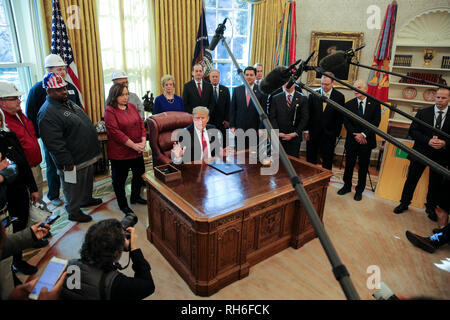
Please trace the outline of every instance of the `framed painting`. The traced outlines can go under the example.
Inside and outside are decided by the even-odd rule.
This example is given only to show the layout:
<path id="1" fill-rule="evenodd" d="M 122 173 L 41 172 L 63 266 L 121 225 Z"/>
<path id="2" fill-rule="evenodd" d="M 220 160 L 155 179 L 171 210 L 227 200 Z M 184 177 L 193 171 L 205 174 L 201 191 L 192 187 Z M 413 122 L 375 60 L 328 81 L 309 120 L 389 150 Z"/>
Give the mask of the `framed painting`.
<path id="1" fill-rule="evenodd" d="M 363 44 L 363 32 L 338 32 L 316 31 L 312 31 L 311 36 L 311 48 L 310 52 L 315 51 L 314 56 L 311 61 L 311 65 L 318 66 L 321 59 L 328 55 L 340 50 L 345 51 L 351 49 L 355 49 L 359 47 Z M 332 71 L 337 78 L 344 81 L 346 83 L 353 85 L 354 81 L 357 79 L 358 67 L 353 65 L 343 65 Z M 307 84 L 309 86 L 320 86 L 321 73 L 319 74 L 314 71 L 308 71 Z M 354 55 L 359 62 L 361 51 L 357 51 Z M 335 83 L 335 87 L 345 88 L 345 86 L 336 82 Z"/>

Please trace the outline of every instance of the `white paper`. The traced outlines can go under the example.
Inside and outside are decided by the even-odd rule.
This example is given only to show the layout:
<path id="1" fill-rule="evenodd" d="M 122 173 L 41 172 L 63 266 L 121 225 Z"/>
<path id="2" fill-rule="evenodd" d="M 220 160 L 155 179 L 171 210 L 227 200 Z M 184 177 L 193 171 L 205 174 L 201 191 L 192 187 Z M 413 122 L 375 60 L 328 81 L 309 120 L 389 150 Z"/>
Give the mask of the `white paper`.
<path id="1" fill-rule="evenodd" d="M 64 181 L 68 183 L 75 184 L 76 184 L 77 180 L 76 179 L 76 167 L 74 164 L 73 170 L 69 171 L 64 171 Z"/>

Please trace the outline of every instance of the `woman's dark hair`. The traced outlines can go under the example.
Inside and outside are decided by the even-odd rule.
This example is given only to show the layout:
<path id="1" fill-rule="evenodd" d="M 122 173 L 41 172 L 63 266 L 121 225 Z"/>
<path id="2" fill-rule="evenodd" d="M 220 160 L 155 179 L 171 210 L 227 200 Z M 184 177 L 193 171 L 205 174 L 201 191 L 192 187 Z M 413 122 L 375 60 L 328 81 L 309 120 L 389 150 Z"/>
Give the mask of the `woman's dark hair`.
<path id="1" fill-rule="evenodd" d="M 90 227 L 85 235 L 85 239 L 80 252 L 82 262 L 100 269 L 105 270 L 110 269 L 115 261 L 115 252 L 123 252 L 125 239 L 124 232 L 120 221 L 113 219 L 107 219 L 98 222 Z"/>
<path id="2" fill-rule="evenodd" d="M 123 83 L 115 83 L 110 89 L 106 102 L 107 107 L 108 105 L 113 107 L 116 108 L 118 107 L 117 98 L 122 95 L 124 88 L 127 88 L 128 91 L 128 89 L 126 85 Z"/>

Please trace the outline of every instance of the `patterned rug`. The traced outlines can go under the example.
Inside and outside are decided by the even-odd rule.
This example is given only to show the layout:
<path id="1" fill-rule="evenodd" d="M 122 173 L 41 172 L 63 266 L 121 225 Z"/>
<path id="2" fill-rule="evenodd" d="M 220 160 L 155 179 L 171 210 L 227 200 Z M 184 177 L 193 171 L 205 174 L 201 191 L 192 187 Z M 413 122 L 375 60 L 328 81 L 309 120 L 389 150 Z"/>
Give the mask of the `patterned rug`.
<path id="1" fill-rule="evenodd" d="M 52 238 L 49 239 L 49 245 L 45 248 L 51 248 L 67 233 L 76 226 L 77 222 L 69 221 L 68 214 L 63 205 L 56 207 L 49 201 L 47 204 L 48 209 L 54 214 L 58 214 L 60 216 L 51 227 Z M 112 184 L 112 179 L 110 175 L 106 175 L 99 178 L 94 182 L 93 191 L 93 197 L 102 199 L 104 205 L 115 201 L 115 196 Z M 29 249 L 24 251 L 24 260 L 28 260 L 38 255 L 42 255 L 41 249 Z M 87 208 L 80 209 L 86 214 L 91 214 L 98 211 L 103 205 Z M 128 196 L 131 192 L 131 182 L 132 176 L 130 173 L 126 181 L 125 190 Z M 151 159 L 151 158 L 145 158 L 146 172 L 153 170 Z M 141 190 L 144 194 L 145 187 Z"/>
<path id="2" fill-rule="evenodd" d="M 343 184 L 344 168 L 341 169 L 333 167 L 333 175 L 330 180 L 332 183 L 336 183 Z M 366 181 L 366 190 L 370 191 L 375 190 L 376 186 L 378 182 L 378 175 L 374 175 L 372 174 L 369 179 L 369 175 L 367 176 Z M 358 181 L 358 172 L 356 168 L 354 172 L 353 171 L 352 184 L 354 186 L 356 186 Z"/>

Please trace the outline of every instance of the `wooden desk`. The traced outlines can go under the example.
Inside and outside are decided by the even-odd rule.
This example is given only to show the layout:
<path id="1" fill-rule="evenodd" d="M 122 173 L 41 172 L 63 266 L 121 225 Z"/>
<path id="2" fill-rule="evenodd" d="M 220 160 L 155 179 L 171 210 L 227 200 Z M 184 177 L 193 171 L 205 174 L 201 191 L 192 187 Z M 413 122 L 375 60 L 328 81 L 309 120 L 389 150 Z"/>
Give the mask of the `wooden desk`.
<path id="1" fill-rule="evenodd" d="M 201 296 L 209 296 L 227 285 L 248 275 L 250 267 L 290 246 L 296 249 L 316 237 L 315 233 L 307 215 L 290 183 L 287 173 L 281 166 L 277 174 L 270 176 L 260 176 L 260 164 L 248 165 L 239 165 L 245 170 L 229 175 L 225 175 L 206 164 L 190 164 L 177 166 L 182 172 L 182 181 L 166 184 L 154 177 L 153 173 L 146 173 L 149 226 L 147 230 L 148 238 L 188 284 L 194 293 Z M 306 190 L 317 212 L 322 220 L 328 182 L 332 172 L 290 157 L 296 171 L 302 180 Z"/>

